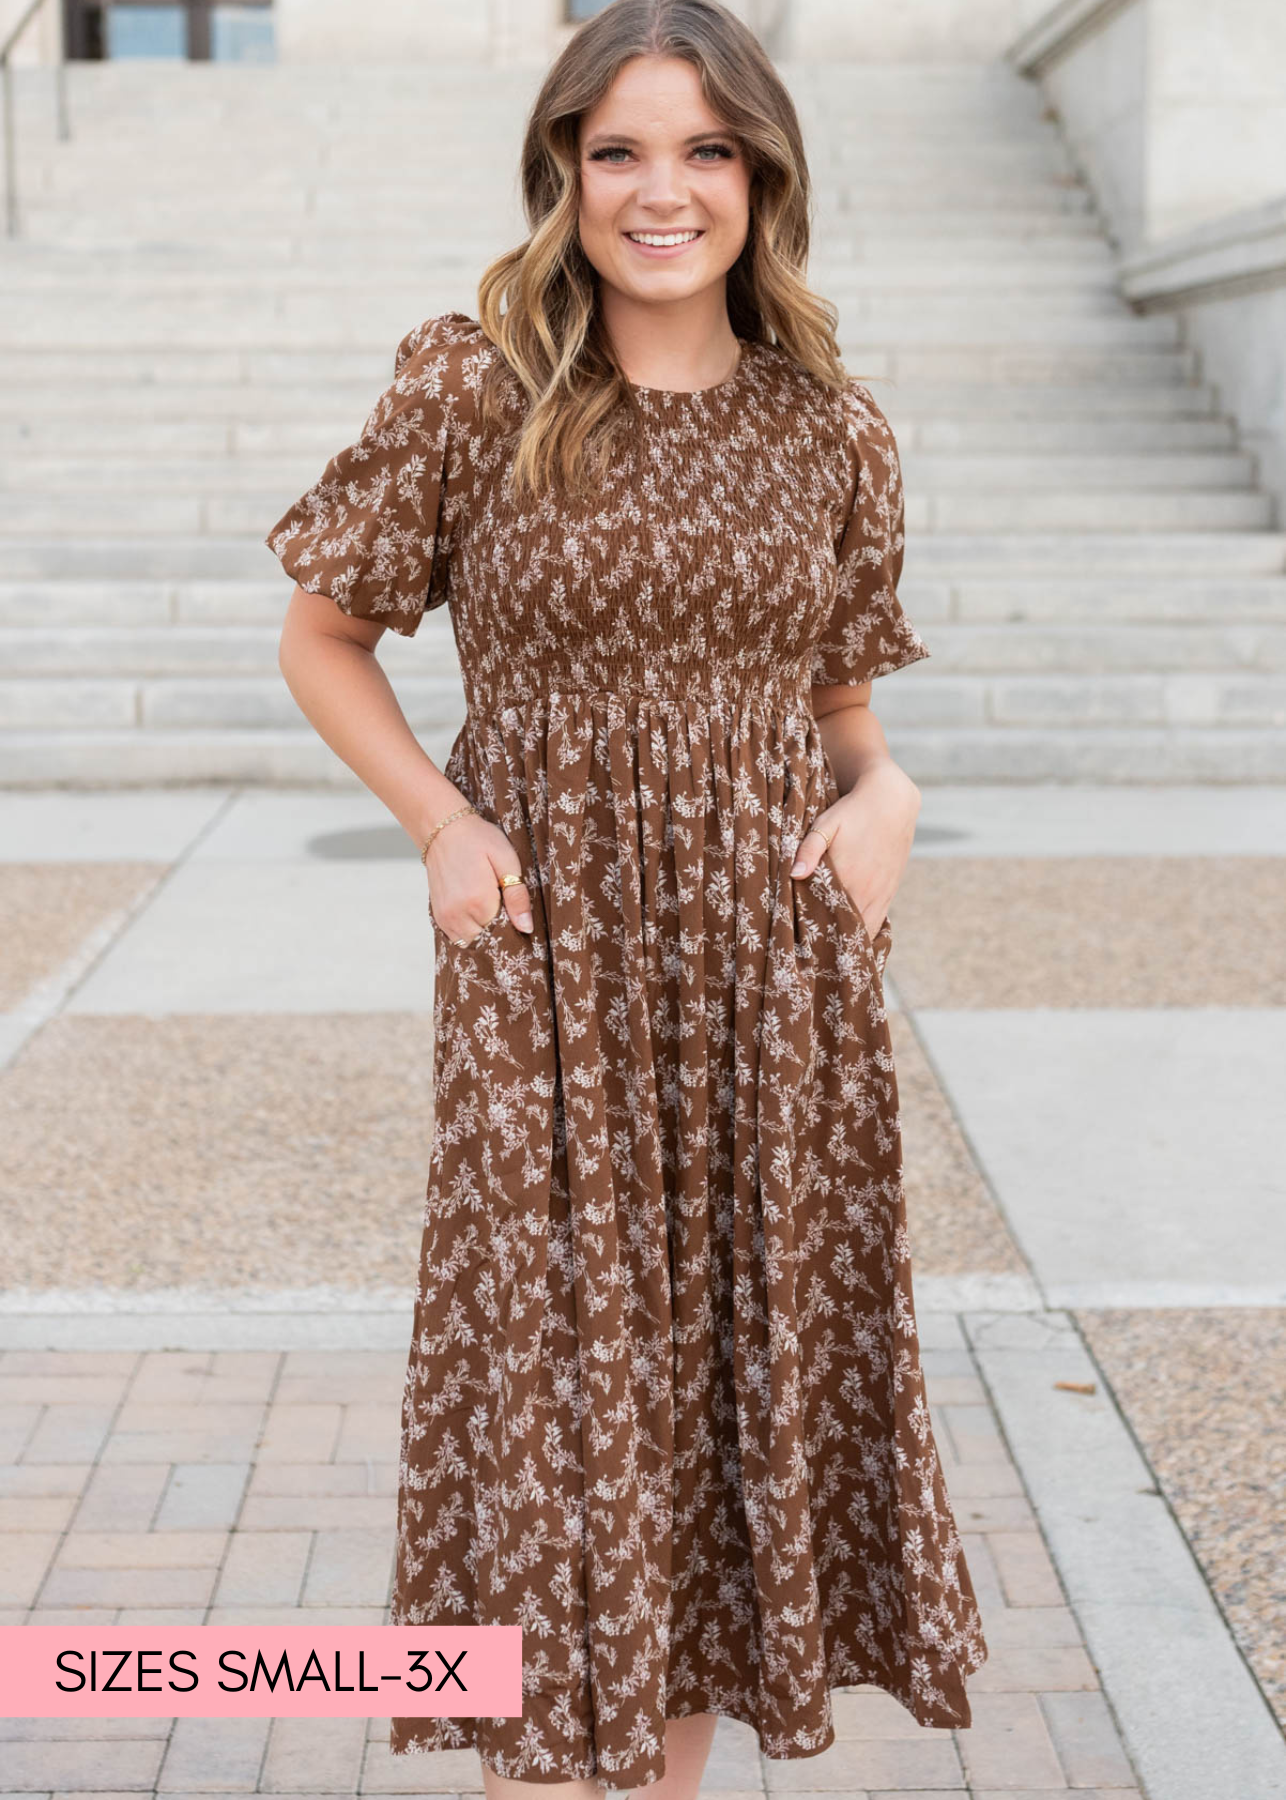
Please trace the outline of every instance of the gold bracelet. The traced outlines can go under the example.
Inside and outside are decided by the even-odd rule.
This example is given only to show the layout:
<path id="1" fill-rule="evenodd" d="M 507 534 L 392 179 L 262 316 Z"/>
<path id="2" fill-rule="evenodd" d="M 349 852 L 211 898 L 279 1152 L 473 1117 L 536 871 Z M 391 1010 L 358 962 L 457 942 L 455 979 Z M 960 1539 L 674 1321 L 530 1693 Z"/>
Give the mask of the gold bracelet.
<path id="1" fill-rule="evenodd" d="M 426 865 L 427 852 L 437 834 L 446 824 L 459 817 L 475 813 L 477 809 L 471 804 L 467 804 L 447 815 L 434 827 L 421 849 L 420 856 L 421 862 Z"/>

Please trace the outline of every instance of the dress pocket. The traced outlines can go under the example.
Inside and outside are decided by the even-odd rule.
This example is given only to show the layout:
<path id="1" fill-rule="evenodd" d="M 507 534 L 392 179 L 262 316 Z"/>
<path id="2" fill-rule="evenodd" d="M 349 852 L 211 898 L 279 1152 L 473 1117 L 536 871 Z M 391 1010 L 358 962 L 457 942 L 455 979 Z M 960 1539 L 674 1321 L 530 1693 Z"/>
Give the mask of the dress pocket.
<path id="1" fill-rule="evenodd" d="M 548 1178 L 555 1072 L 553 999 L 546 949 L 540 933 L 520 931 L 504 908 L 465 944 L 456 944 L 434 920 L 435 954 L 435 1116 L 434 1165 L 442 1179 L 468 1191 L 484 1212 L 516 1208 Z"/>
<path id="2" fill-rule="evenodd" d="M 824 851 L 810 880 L 816 880 L 819 874 L 825 874 L 825 885 L 839 911 L 847 918 L 850 927 L 881 977 L 892 945 L 892 916 L 891 909 L 874 934 L 870 932 L 860 910 L 849 894 L 846 887 L 829 859 L 829 851 Z"/>
<path id="3" fill-rule="evenodd" d="M 459 943 L 454 939 L 447 937 L 447 943 L 451 950 L 467 950 L 478 944 L 480 940 L 499 930 L 501 925 L 508 922 L 507 910 L 503 904 L 492 919 L 488 921 L 463 943 Z M 446 938 L 445 932 L 434 922 L 435 928 Z"/>

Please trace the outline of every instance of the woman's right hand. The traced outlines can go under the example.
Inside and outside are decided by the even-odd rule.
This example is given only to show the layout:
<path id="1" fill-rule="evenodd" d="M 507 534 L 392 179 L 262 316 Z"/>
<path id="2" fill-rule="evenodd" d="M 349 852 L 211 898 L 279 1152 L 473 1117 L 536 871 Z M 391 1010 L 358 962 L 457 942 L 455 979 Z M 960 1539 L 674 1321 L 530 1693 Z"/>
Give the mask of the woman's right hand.
<path id="1" fill-rule="evenodd" d="M 499 879 L 508 874 L 522 876 L 520 859 L 501 827 L 477 814 L 468 814 L 445 825 L 434 838 L 425 859 L 430 891 L 430 916 L 454 943 L 468 943 L 496 918 L 501 906 L 508 910 L 511 922 L 520 930 L 531 931 L 534 927 L 529 890 L 523 880 L 500 890 Z"/>

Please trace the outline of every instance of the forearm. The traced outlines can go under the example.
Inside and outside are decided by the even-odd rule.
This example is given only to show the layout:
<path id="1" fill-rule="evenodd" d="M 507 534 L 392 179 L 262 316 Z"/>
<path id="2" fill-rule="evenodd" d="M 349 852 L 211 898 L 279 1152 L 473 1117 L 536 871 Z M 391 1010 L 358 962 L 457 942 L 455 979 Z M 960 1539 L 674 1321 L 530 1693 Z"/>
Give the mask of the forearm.
<path id="1" fill-rule="evenodd" d="M 382 666 L 373 653 L 360 644 L 313 628 L 283 634 L 278 665 L 292 696 L 319 735 L 390 811 L 417 845 L 426 839 L 433 824 L 463 803 L 460 792 L 422 749 L 403 713 Z"/>
<path id="2" fill-rule="evenodd" d="M 849 695 L 833 689 L 815 689 L 814 708 L 824 748 L 835 773 L 838 791 L 842 795 L 850 791 L 862 776 L 879 764 L 893 761 L 881 724 L 866 701 L 850 699 Z M 869 698 L 870 683 L 864 686 Z"/>
<path id="3" fill-rule="evenodd" d="M 816 816 L 800 844 L 791 874 L 802 878 L 811 874 L 826 849 L 832 867 L 872 932 L 885 918 L 911 850 L 921 799 L 918 787 L 892 757 L 881 726 L 869 709 L 870 682 L 860 687 L 814 688 L 814 710 L 826 755 L 836 774 L 837 800 Z"/>

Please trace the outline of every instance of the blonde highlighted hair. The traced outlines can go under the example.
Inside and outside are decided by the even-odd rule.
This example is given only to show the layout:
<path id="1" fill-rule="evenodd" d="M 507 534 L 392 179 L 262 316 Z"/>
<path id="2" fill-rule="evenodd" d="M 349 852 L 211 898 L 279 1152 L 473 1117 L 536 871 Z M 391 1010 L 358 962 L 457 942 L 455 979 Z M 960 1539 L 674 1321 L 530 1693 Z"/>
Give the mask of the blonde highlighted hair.
<path id="1" fill-rule="evenodd" d="M 573 489 L 604 467 L 620 420 L 631 418 L 638 404 L 611 349 L 596 303 L 596 272 L 579 240 L 581 119 L 604 97 L 624 63 L 643 54 L 684 57 L 698 69 L 706 101 L 740 145 L 751 169 L 748 240 L 726 278 L 730 328 L 742 339 L 779 344 L 823 384 L 839 388 L 846 378 L 835 337 L 835 306 L 812 292 L 804 279 L 810 240 L 810 182 L 798 117 L 791 97 L 754 34 L 718 0 L 614 0 L 574 34 L 549 70 L 529 114 L 522 154 L 522 190 L 529 237 L 488 265 L 479 284 L 478 321 L 528 395 L 529 406 L 511 467 L 515 491 L 539 492 L 558 477 Z M 481 401 L 494 420 L 499 399 L 489 383 Z"/>

